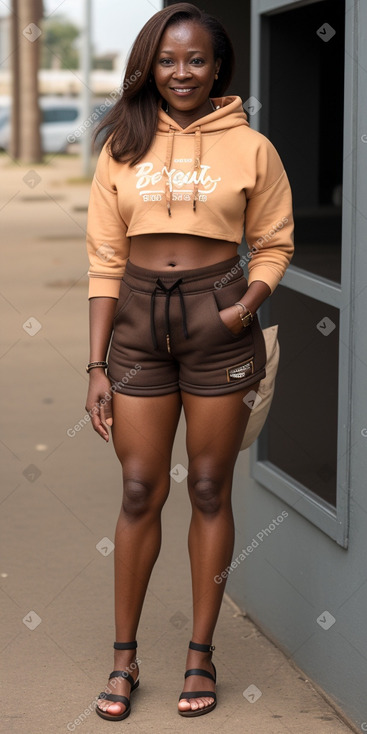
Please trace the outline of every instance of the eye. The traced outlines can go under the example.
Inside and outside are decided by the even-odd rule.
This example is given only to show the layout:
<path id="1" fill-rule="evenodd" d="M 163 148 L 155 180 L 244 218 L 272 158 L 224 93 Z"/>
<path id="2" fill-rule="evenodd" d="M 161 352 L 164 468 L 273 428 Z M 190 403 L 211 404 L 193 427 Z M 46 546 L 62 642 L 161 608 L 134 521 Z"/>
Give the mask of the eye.
<path id="1" fill-rule="evenodd" d="M 167 65 L 173 62 L 172 61 L 172 60 L 167 57 L 166 57 L 159 59 L 159 63 L 163 65 Z"/>
<path id="2" fill-rule="evenodd" d="M 196 58 L 191 61 L 194 65 L 200 65 L 205 63 L 205 60 L 201 58 Z"/>

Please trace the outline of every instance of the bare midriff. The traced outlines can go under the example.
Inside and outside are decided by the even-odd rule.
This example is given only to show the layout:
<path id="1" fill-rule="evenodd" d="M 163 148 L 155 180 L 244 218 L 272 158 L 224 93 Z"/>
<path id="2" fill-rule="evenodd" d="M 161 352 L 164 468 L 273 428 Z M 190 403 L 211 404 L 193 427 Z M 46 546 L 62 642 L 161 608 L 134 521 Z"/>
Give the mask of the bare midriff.
<path id="1" fill-rule="evenodd" d="M 178 270 L 199 268 L 211 265 L 233 257 L 237 254 L 238 243 L 193 235 L 170 233 L 158 234 L 139 235 L 131 237 L 129 259 L 134 265 L 153 270 Z"/>

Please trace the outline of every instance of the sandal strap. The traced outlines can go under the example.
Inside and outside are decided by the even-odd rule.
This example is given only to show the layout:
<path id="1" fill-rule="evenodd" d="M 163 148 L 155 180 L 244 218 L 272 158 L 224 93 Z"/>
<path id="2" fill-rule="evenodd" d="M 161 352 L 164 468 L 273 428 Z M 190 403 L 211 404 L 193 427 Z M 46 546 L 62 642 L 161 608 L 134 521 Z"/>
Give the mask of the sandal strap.
<path id="1" fill-rule="evenodd" d="M 184 677 L 187 678 L 194 675 L 196 676 L 200 676 L 205 677 L 213 681 L 214 682 L 216 682 L 216 678 L 209 672 L 203 669 L 190 669 L 185 672 L 185 673 Z"/>
<path id="2" fill-rule="evenodd" d="M 130 705 L 130 701 L 126 697 L 122 695 L 112 694 L 108 694 L 105 692 L 101 692 L 98 698 L 107 700 L 113 702 L 118 702 L 123 703 L 126 707 L 128 709 Z"/>
<path id="3" fill-rule="evenodd" d="M 137 640 L 130 642 L 123 643 L 125 642 L 114 642 L 114 649 L 121 650 L 125 650 L 136 649 L 137 647 Z"/>
<path id="4" fill-rule="evenodd" d="M 215 702 L 216 700 L 216 693 L 212 691 L 197 691 L 193 692 L 185 692 L 180 695 L 179 700 L 186 699 L 199 698 L 204 697 L 208 697 L 213 698 Z"/>
<path id="5" fill-rule="evenodd" d="M 202 652 L 211 652 L 215 650 L 215 646 L 214 645 L 202 644 L 196 643 L 192 641 L 190 641 L 189 646 L 190 649 Z"/>
<path id="6" fill-rule="evenodd" d="M 131 675 L 126 671 L 122 671 L 116 670 L 110 674 L 109 679 L 120 677 L 126 679 L 130 684 L 132 687 L 135 683 L 135 682 Z"/>

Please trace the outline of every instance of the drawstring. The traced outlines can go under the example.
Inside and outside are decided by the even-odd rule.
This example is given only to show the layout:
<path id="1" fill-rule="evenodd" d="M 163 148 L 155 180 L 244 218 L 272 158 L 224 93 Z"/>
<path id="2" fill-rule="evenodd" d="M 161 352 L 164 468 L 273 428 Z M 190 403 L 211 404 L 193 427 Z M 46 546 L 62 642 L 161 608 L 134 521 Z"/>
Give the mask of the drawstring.
<path id="1" fill-rule="evenodd" d="M 167 141 L 166 158 L 164 170 L 167 179 L 165 186 L 165 197 L 168 214 L 171 218 L 172 190 L 172 185 L 169 173 L 171 169 L 173 151 L 175 130 L 174 128 L 170 126 Z M 196 212 L 196 203 L 199 199 L 199 195 L 198 182 L 201 171 L 201 127 L 195 131 L 194 156 L 194 170 L 193 193 L 193 211 Z"/>
<path id="2" fill-rule="evenodd" d="M 194 179 L 193 194 L 193 211 L 196 212 L 196 202 L 199 198 L 198 191 L 198 178 L 200 174 L 201 170 L 201 129 L 199 126 L 199 129 L 195 131 L 195 138 L 194 161 L 194 170 L 197 175 Z"/>
<path id="3" fill-rule="evenodd" d="M 169 216 L 171 216 L 172 187 L 170 178 L 168 172 L 170 171 L 171 167 L 173 148 L 175 130 L 170 126 L 169 130 L 169 134 L 167 142 L 166 158 L 165 167 L 165 172 L 167 177 L 165 189 L 165 193 L 166 203 L 168 211 Z"/>
<path id="4" fill-rule="evenodd" d="M 167 349 L 170 354 L 171 351 L 170 342 L 169 304 L 172 292 L 177 288 L 179 294 L 182 314 L 183 326 L 183 330 L 185 338 L 188 338 L 186 315 L 184 300 L 180 287 L 180 283 L 182 283 L 182 278 L 179 279 L 168 289 L 158 276 L 156 281 L 157 285 L 156 285 L 151 297 L 151 305 L 150 316 L 151 332 L 154 349 L 158 350 L 154 318 L 155 299 L 157 290 L 159 287 L 166 294 L 165 309 L 166 339 Z"/>

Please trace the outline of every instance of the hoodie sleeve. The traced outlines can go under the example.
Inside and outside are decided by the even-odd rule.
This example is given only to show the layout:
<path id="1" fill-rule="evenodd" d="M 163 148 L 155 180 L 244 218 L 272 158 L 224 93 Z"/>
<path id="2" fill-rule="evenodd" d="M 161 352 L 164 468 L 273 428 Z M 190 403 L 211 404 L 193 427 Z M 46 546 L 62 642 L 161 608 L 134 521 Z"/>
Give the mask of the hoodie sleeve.
<path id="1" fill-rule="evenodd" d="M 109 163 L 111 159 L 105 145 L 100 153 L 91 186 L 87 222 L 87 252 L 90 266 L 88 271 L 89 281 L 89 298 L 97 296 L 113 297 L 118 299 L 121 279 L 124 273 L 130 247 L 129 240 L 126 235 L 127 227 L 119 212 L 118 205 L 117 189 L 111 184 L 109 173 Z"/>
<path id="2" fill-rule="evenodd" d="M 262 135 L 262 143 L 257 150 L 256 173 L 256 182 L 252 189 L 246 189 L 247 204 L 245 214 L 245 237 L 250 253 L 250 260 L 248 264 L 249 284 L 256 280 L 260 280 L 268 284 L 272 293 L 283 276 L 292 258 L 294 250 L 294 225 L 292 205 L 292 195 L 288 179 L 279 155 L 270 141 Z"/>

